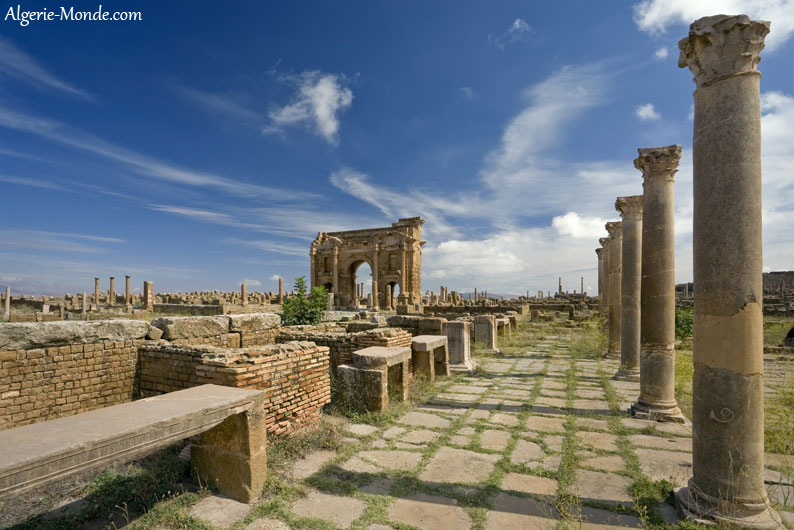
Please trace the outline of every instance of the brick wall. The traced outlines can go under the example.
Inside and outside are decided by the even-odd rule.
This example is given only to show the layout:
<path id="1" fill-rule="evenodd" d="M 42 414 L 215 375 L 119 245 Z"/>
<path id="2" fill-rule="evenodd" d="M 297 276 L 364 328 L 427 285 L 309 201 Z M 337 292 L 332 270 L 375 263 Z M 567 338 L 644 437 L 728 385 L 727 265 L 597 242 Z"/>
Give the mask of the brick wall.
<path id="1" fill-rule="evenodd" d="M 138 346 L 143 343 L 148 329 L 148 323 L 139 321 L 107 321 L 72 322 L 0 324 L 0 430 L 57 418 L 133 400 Z"/>
<path id="2" fill-rule="evenodd" d="M 284 344 L 257 346 L 240 349 L 226 349 L 207 346 L 194 347 L 169 345 L 164 343 L 143 345 L 140 349 L 140 391 L 143 396 L 149 396 L 209 383 L 240 388 L 266 390 L 267 423 L 269 433 L 276 435 L 286 434 L 298 428 L 315 423 L 319 419 L 321 408 L 331 400 L 328 348 L 309 342 L 289 342 Z"/>

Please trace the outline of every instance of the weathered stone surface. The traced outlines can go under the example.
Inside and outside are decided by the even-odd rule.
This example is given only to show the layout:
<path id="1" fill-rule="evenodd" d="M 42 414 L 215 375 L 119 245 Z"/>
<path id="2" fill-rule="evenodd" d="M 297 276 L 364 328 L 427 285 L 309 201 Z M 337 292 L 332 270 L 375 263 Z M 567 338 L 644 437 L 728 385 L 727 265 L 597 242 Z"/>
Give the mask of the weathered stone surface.
<path id="1" fill-rule="evenodd" d="M 565 424 L 566 420 L 561 418 L 551 418 L 540 416 L 529 416 L 526 422 L 526 428 L 534 431 L 547 432 L 558 432 L 560 433 L 565 432 Z"/>
<path id="2" fill-rule="evenodd" d="M 510 459 L 513 464 L 520 464 L 535 460 L 541 459 L 544 455 L 542 448 L 536 443 L 525 440 L 518 440 L 512 454 Z"/>
<path id="3" fill-rule="evenodd" d="M 281 327 L 281 316 L 275 313 L 249 313 L 247 314 L 236 314 L 228 315 L 230 323 L 229 331 L 236 332 L 254 332 L 269 329 Z"/>
<path id="4" fill-rule="evenodd" d="M 692 452 L 692 441 L 688 438 L 641 435 L 631 435 L 628 440 L 637 447 L 645 447 L 672 450 Z"/>
<path id="5" fill-rule="evenodd" d="M 412 468 L 418 464 L 421 459 L 421 453 L 398 450 L 387 450 L 383 451 L 362 451 L 356 455 L 361 458 L 369 461 L 385 469 L 398 470 L 407 470 Z"/>
<path id="6" fill-rule="evenodd" d="M 383 368 L 406 362 L 411 359 L 411 347 L 392 347 L 372 346 L 353 352 L 352 357 L 354 363 L 357 367 L 368 368 Z"/>
<path id="7" fill-rule="evenodd" d="M 506 448 L 512 434 L 506 431 L 490 430 L 484 430 L 480 436 L 480 445 L 485 449 L 498 451 L 502 451 Z"/>
<path id="8" fill-rule="evenodd" d="M 462 508 L 452 499 L 420 493 L 407 498 L 399 499 L 389 508 L 389 518 L 398 522 L 429 530 L 452 530 L 469 529 L 471 521 L 466 511 Z"/>
<path id="9" fill-rule="evenodd" d="M 363 501 L 350 497 L 337 496 L 313 490 L 309 495 L 293 504 L 292 511 L 302 517 L 325 519 L 332 521 L 341 528 L 347 528 L 363 514 L 366 505 Z"/>
<path id="10" fill-rule="evenodd" d="M 409 432 L 401 438 L 401 441 L 410 444 L 425 444 L 433 442 L 440 437 L 440 434 L 436 432 L 423 429 L 420 429 Z"/>
<path id="11" fill-rule="evenodd" d="M 151 324 L 163 331 L 163 339 L 170 340 L 209 337 L 224 334 L 230 331 L 229 325 L 230 319 L 226 316 L 208 316 L 194 317 L 163 317 L 153 320 Z"/>
<path id="12" fill-rule="evenodd" d="M 447 427 L 450 423 L 450 420 L 446 419 L 434 414 L 428 413 L 417 412 L 410 412 L 397 420 L 400 423 L 404 424 L 424 427 L 443 428 Z"/>
<path id="13" fill-rule="evenodd" d="M 642 471 L 646 475 L 652 480 L 667 480 L 676 485 L 685 485 L 692 472 L 692 457 L 691 453 L 646 449 L 634 449 L 639 460 Z"/>
<path id="14" fill-rule="evenodd" d="M 268 517 L 261 517 L 248 524 L 245 528 L 245 530 L 290 530 L 290 526 L 282 521 Z"/>
<path id="15" fill-rule="evenodd" d="M 349 424 L 346 428 L 349 432 L 355 435 L 360 436 L 367 436 L 378 430 L 378 427 L 366 424 Z"/>
<path id="16" fill-rule="evenodd" d="M 310 453 L 305 457 L 294 462 L 291 470 L 292 478 L 300 480 L 310 476 L 318 471 L 330 460 L 337 454 L 334 451 L 320 450 Z"/>
<path id="17" fill-rule="evenodd" d="M 88 344 L 104 342 L 121 342 L 145 339 L 149 329 L 149 325 L 146 321 L 130 320 L 98 320 L 96 321 L 70 321 L 11 323 L 4 323 L 0 328 L 0 351 L 42 348 L 80 344 Z"/>
<path id="18" fill-rule="evenodd" d="M 454 483 L 458 482 L 465 483 L 477 483 L 487 479 L 493 469 L 496 462 L 500 459 L 500 455 L 484 454 L 466 450 L 446 447 L 442 447 L 431 460 L 419 475 L 420 480 L 435 482 Z"/>
<path id="19" fill-rule="evenodd" d="M 229 528 L 249 513 L 251 506 L 234 500 L 213 495 L 209 495 L 200 499 L 196 504 L 189 509 L 189 514 L 210 524 L 223 530 Z"/>
<path id="20" fill-rule="evenodd" d="M 163 331 L 158 328 L 155 327 L 150 325 L 147 332 L 146 338 L 150 340 L 158 340 L 162 337 L 163 333 Z"/>
<path id="21" fill-rule="evenodd" d="M 580 466 L 584 467 L 589 467 L 605 471 L 613 472 L 622 471 L 625 467 L 625 462 L 621 456 L 595 456 L 583 459 Z"/>
<path id="22" fill-rule="evenodd" d="M 616 444 L 618 437 L 614 435 L 606 433 L 582 431 L 579 431 L 576 435 L 580 442 L 593 448 L 608 451 L 617 451 L 618 449 Z"/>
<path id="23" fill-rule="evenodd" d="M 553 530 L 556 526 L 559 515 L 553 506 L 544 502 L 511 495 L 504 493 L 500 493 L 493 499 L 493 509 L 488 511 L 485 529 L 490 530 L 504 530 L 508 529 L 523 530 Z"/>
<path id="24" fill-rule="evenodd" d="M 511 427 L 517 426 L 519 422 L 518 420 L 518 416 L 514 414 L 501 412 L 496 412 L 490 417 L 489 422 L 506 426 Z"/>
<path id="25" fill-rule="evenodd" d="M 540 496 L 544 496 L 552 498 L 556 495 L 558 485 L 556 481 L 552 479 L 530 475 L 514 473 L 507 473 L 503 478 L 501 486 L 503 490 L 511 490 Z"/>
<path id="26" fill-rule="evenodd" d="M 576 471 L 576 482 L 573 488 L 573 492 L 583 500 L 601 502 L 609 504 L 632 504 L 632 498 L 628 492 L 628 488 L 631 484 L 632 480 L 626 477 L 610 473 L 604 473 L 580 469 Z"/>
<path id="27" fill-rule="evenodd" d="M 642 521 L 637 517 L 625 514 L 618 514 L 610 511 L 598 509 L 590 507 L 583 507 L 580 516 L 580 522 L 575 526 L 584 530 L 606 530 L 618 528 L 642 528 Z"/>

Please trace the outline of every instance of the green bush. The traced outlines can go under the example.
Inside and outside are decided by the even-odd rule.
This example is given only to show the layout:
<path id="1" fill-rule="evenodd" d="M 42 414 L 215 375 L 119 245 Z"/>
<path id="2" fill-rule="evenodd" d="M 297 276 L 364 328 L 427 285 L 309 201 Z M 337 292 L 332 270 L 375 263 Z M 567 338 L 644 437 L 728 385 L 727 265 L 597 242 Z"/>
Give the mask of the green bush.
<path id="1" fill-rule="evenodd" d="M 283 325 L 293 325 L 316 324 L 321 320 L 325 310 L 327 309 L 328 297 L 327 290 L 321 286 L 311 288 L 307 297 L 307 286 L 305 277 L 300 277 L 295 280 L 294 288 L 297 296 L 286 299 L 282 305 L 282 321 Z"/>
<path id="2" fill-rule="evenodd" d="M 692 337 L 693 329 L 693 311 L 691 307 L 677 307 L 675 310 L 675 334 L 677 339 L 684 340 Z"/>

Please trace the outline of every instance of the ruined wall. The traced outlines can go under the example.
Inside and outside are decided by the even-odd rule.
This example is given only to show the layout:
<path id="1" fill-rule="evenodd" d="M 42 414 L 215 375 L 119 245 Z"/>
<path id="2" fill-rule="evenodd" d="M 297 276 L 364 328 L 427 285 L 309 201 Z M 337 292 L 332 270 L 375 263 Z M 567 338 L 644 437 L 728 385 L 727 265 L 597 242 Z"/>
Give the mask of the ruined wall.
<path id="1" fill-rule="evenodd" d="M 233 348 L 274 343 L 280 324 L 280 316 L 273 313 L 259 313 L 216 316 L 190 317 L 164 317 L 153 320 L 151 325 L 163 331 L 162 338 L 174 344 L 181 345 L 209 345 L 229 348 Z"/>
<path id="2" fill-rule="evenodd" d="M 357 332 L 349 332 L 343 327 L 333 324 L 322 324 L 315 326 L 290 326 L 281 328 L 276 339 L 277 344 L 293 341 L 310 341 L 329 348 L 330 354 L 330 365 L 333 374 L 339 364 L 352 364 L 352 352 L 361 349 L 372 346 L 410 346 L 412 337 L 410 333 L 398 329 L 382 328 Z"/>
<path id="3" fill-rule="evenodd" d="M 442 315 L 446 314 L 455 315 L 460 315 L 468 313 L 472 315 L 481 314 L 504 313 L 510 311 L 514 311 L 520 315 L 529 314 L 530 304 L 495 304 L 493 305 L 463 305 L 459 306 L 453 305 L 425 305 L 423 309 L 425 314 Z"/>
<path id="4" fill-rule="evenodd" d="M 266 390 L 267 394 L 265 405 L 267 411 L 267 427 L 270 434 L 281 435 L 318 421 L 321 409 L 330 399 L 329 348 L 308 342 L 289 342 L 284 344 L 257 346 L 241 349 L 230 349 L 207 346 L 179 346 L 163 343 L 143 345 L 140 349 L 140 392 L 142 396 L 151 396 L 209 383 L 240 388 Z"/>
<path id="5" fill-rule="evenodd" d="M 387 318 L 388 326 L 401 328 L 410 332 L 412 336 L 423 335 L 444 335 L 445 331 L 444 326 L 447 321 L 445 318 L 435 317 L 430 317 L 408 316 L 398 315 Z"/>
<path id="6" fill-rule="evenodd" d="M 131 401 L 134 393 L 138 346 L 144 342 L 150 326 L 146 321 L 116 321 L 13 323 L 0 325 L 0 430 L 57 418 L 108 406 Z"/>

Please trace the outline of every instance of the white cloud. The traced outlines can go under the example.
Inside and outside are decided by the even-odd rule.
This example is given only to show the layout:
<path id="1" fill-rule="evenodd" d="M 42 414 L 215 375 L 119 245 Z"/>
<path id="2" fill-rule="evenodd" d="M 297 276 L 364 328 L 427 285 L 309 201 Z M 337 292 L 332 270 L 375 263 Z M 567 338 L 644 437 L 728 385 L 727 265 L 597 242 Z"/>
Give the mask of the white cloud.
<path id="1" fill-rule="evenodd" d="M 530 25 L 524 20 L 520 18 L 516 18 L 509 28 L 502 33 L 496 36 L 489 34 L 488 37 L 488 41 L 495 49 L 504 50 L 507 46 L 523 40 L 526 34 L 531 31 Z"/>
<path id="2" fill-rule="evenodd" d="M 794 30 L 794 0 L 644 0 L 634 6 L 634 21 L 640 29 L 652 34 L 664 33 L 671 25 L 678 24 L 688 25 L 701 17 L 724 13 L 729 14 L 748 14 L 751 19 L 772 21 L 772 29 L 765 41 L 767 50 L 772 51 L 788 40 Z M 681 37 L 685 37 L 687 29 L 682 28 Z"/>
<path id="3" fill-rule="evenodd" d="M 661 60 L 667 59 L 667 58 L 669 54 L 668 50 L 665 46 L 661 48 L 657 49 L 654 55 L 656 59 Z"/>
<path id="4" fill-rule="evenodd" d="M 320 195 L 307 192 L 295 192 L 284 189 L 251 184 L 208 172 L 182 168 L 121 147 L 105 141 L 97 137 L 69 127 L 61 123 L 25 114 L 0 106 L 0 127 L 3 127 L 36 135 L 54 142 L 72 147 L 84 152 L 100 156 L 115 163 L 120 163 L 133 170 L 138 174 L 171 183 L 218 190 L 239 197 L 254 198 L 259 200 L 302 201 L 321 198 Z"/>
<path id="5" fill-rule="evenodd" d="M 40 250 L 87 253 L 103 253 L 107 251 L 105 247 L 86 244 L 81 241 L 87 241 L 94 244 L 113 244 L 124 243 L 123 239 L 87 234 L 55 232 L 10 228 L 0 229 L 0 239 L 5 247 L 15 247 Z"/>
<path id="6" fill-rule="evenodd" d="M 268 114 L 270 123 L 262 129 L 264 133 L 279 132 L 288 126 L 302 125 L 308 127 L 334 146 L 338 141 L 340 124 L 338 114 L 352 106 L 353 94 L 350 88 L 344 85 L 348 80 L 343 76 L 315 71 L 307 71 L 297 75 L 283 76 L 282 79 L 295 86 L 296 90 L 290 103 L 272 108 Z"/>
<path id="7" fill-rule="evenodd" d="M 278 282 L 277 281 L 282 278 L 281 276 L 274 274 L 269 277 L 269 280 Z"/>
<path id="8" fill-rule="evenodd" d="M 91 96 L 84 91 L 59 78 L 46 70 L 34 59 L 7 40 L 0 38 L 0 74 L 14 78 L 38 89 L 52 90 L 66 95 L 83 99 L 91 99 Z"/>
<path id="9" fill-rule="evenodd" d="M 178 96 L 189 101 L 210 112 L 232 118 L 238 121 L 259 126 L 264 120 L 265 116 L 261 113 L 250 109 L 238 102 L 233 96 L 217 94 L 206 92 L 176 84 L 170 86 Z"/>
<path id="10" fill-rule="evenodd" d="M 241 280 L 237 283 L 244 284 L 246 284 L 246 287 L 261 287 L 263 283 L 259 280 L 253 279 L 245 279 L 245 278 Z"/>
<path id="11" fill-rule="evenodd" d="M 652 121 L 661 119 L 661 114 L 655 110 L 654 105 L 650 103 L 647 103 L 637 107 L 635 111 L 635 115 L 642 121 Z"/>
<path id="12" fill-rule="evenodd" d="M 569 212 L 564 215 L 552 218 L 552 227 L 556 229 L 560 235 L 566 235 L 578 239 L 587 239 L 591 241 L 596 241 L 599 237 L 603 237 L 604 227 L 607 220 L 599 217 L 583 217 L 575 212 Z"/>
<path id="13" fill-rule="evenodd" d="M 464 99 L 469 100 L 473 99 L 475 95 L 474 91 L 471 87 L 467 86 L 463 86 L 458 88 L 458 90 Z"/>

